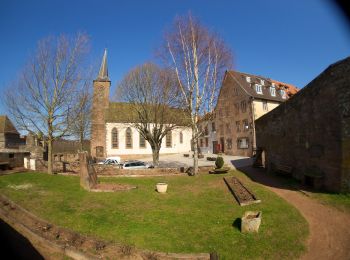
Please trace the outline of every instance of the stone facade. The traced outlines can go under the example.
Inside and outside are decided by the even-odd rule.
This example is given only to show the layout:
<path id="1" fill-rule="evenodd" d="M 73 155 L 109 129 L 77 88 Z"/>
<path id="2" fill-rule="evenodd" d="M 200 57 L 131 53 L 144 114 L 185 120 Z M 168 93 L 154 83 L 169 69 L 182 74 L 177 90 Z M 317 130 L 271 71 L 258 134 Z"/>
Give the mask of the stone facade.
<path id="1" fill-rule="evenodd" d="M 295 178 L 315 187 L 337 192 L 342 191 L 350 191 L 350 90 L 349 86 L 350 78 L 350 57 L 332 65 L 311 82 L 291 99 L 256 121 L 257 145 L 265 159 L 261 162 L 269 171 L 288 167 Z"/>
<path id="2" fill-rule="evenodd" d="M 199 130 L 202 134 L 198 141 L 198 145 L 200 152 L 200 153 L 204 154 L 209 153 L 213 153 L 215 154 L 219 152 L 218 148 L 218 144 L 216 130 L 216 124 L 214 116 L 216 114 L 212 113 L 209 113 L 205 115 L 199 121 Z"/>
<path id="3" fill-rule="evenodd" d="M 297 88 L 291 85 L 284 83 L 259 76 L 233 71 L 226 71 L 215 111 L 216 137 L 219 146 L 219 150 L 229 155 L 250 156 L 254 154 L 256 148 L 255 133 L 255 120 L 267 112 L 272 110 L 285 101 L 297 92 Z"/>
<path id="4" fill-rule="evenodd" d="M 92 157 L 102 158 L 106 158 L 106 143 L 105 112 L 109 107 L 109 98 L 111 81 L 109 80 L 107 68 L 107 63 L 106 50 L 105 52 L 99 74 L 96 80 L 93 81 L 93 101 L 92 108 L 91 131 L 91 147 L 90 149 Z"/>

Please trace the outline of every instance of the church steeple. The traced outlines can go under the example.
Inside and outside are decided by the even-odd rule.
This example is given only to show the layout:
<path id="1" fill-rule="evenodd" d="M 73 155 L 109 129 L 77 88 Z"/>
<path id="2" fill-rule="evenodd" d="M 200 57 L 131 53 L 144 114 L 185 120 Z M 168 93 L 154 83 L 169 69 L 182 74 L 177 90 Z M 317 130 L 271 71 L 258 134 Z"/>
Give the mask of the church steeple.
<path id="1" fill-rule="evenodd" d="M 101 65 L 98 76 L 96 79 L 96 81 L 110 81 L 108 74 L 107 61 L 107 49 L 105 49 Z"/>

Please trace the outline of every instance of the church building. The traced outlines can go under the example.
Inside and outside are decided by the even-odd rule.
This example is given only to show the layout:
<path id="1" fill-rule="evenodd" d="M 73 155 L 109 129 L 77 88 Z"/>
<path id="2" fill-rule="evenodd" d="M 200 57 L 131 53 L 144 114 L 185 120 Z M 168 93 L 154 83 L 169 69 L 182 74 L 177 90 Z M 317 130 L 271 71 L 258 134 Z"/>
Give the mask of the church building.
<path id="1" fill-rule="evenodd" d="M 111 156 L 147 154 L 151 155 L 152 151 L 149 144 L 133 126 L 128 115 L 131 109 L 131 104 L 122 102 L 110 102 L 109 98 L 111 82 L 108 75 L 107 60 L 107 51 L 105 50 L 103 57 L 102 62 L 98 76 L 93 82 L 93 97 L 91 127 L 91 156 L 98 158 L 105 158 Z M 184 126 L 173 130 L 167 134 L 162 143 L 160 154 L 182 153 L 191 151 L 191 138 L 192 133 L 190 127 Z"/>

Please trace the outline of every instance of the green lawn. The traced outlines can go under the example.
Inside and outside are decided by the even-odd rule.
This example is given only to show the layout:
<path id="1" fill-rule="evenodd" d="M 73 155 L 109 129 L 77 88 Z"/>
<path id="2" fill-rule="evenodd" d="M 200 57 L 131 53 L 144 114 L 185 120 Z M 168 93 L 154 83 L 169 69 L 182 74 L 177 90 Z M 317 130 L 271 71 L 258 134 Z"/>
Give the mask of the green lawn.
<path id="1" fill-rule="evenodd" d="M 117 241 L 143 248 L 154 250 L 172 252 L 218 252 L 220 259 L 285 259 L 298 258 L 305 249 L 305 242 L 308 232 L 308 226 L 306 221 L 296 209 L 274 194 L 261 186 L 253 183 L 244 175 L 239 172 L 233 172 L 228 175 L 234 175 L 240 178 L 261 199 L 262 203 L 243 207 L 239 206 L 227 188 L 222 179 L 224 175 L 202 175 L 194 177 L 177 176 L 173 177 L 117 178 L 99 178 L 104 182 L 116 182 L 137 185 L 139 189 L 124 192 L 108 193 L 89 193 L 79 187 L 79 181 L 78 177 L 30 173 L 10 175 L 0 177 L 0 192 L 4 194 L 39 216 L 58 225 L 72 229 L 79 232 L 104 239 Z M 262 224 L 258 234 L 241 234 L 239 229 L 233 224 L 237 218 L 241 217 L 246 210 L 262 210 Z M 159 194 L 154 191 L 155 184 L 160 181 L 166 181 L 169 185 L 167 194 Z"/>
<path id="2" fill-rule="evenodd" d="M 317 199 L 322 202 L 337 208 L 342 211 L 350 213 L 350 194 L 329 193 L 318 193 L 315 192 L 311 193 L 311 195 L 312 197 Z"/>

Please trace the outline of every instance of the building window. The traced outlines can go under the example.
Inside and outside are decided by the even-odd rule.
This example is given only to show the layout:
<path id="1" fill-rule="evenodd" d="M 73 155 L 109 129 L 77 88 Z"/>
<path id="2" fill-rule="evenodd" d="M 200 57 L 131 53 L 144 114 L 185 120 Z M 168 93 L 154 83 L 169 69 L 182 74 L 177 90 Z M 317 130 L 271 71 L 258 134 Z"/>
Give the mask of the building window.
<path id="1" fill-rule="evenodd" d="M 249 127 L 248 120 L 247 119 L 242 121 L 243 125 L 243 131 L 248 131 Z"/>
<path id="2" fill-rule="evenodd" d="M 230 134 L 230 123 L 226 123 L 226 133 L 229 134 Z"/>
<path id="3" fill-rule="evenodd" d="M 166 146 L 167 148 L 171 148 L 172 146 L 172 131 L 168 131 L 166 135 Z"/>
<path id="4" fill-rule="evenodd" d="M 240 138 L 238 139 L 237 140 L 237 145 L 238 149 L 247 149 L 249 147 L 248 138 Z"/>
<path id="5" fill-rule="evenodd" d="M 200 142 L 200 147 L 203 147 L 203 139 L 201 137 Z"/>
<path id="6" fill-rule="evenodd" d="M 118 138 L 118 132 L 117 128 L 113 128 L 111 134 L 112 144 L 112 148 L 114 149 L 118 149 L 119 145 Z"/>
<path id="7" fill-rule="evenodd" d="M 236 121 L 236 132 L 240 132 L 240 121 Z"/>
<path id="8" fill-rule="evenodd" d="M 143 137 L 141 133 L 139 133 L 139 147 L 142 148 L 146 148 L 146 141 L 144 137 Z"/>
<path id="9" fill-rule="evenodd" d="M 209 126 L 205 126 L 204 131 L 205 135 L 208 135 L 209 134 L 208 127 Z"/>
<path id="10" fill-rule="evenodd" d="M 246 101 L 242 101 L 241 104 L 241 109 L 242 113 L 245 113 L 246 111 Z"/>
<path id="11" fill-rule="evenodd" d="M 183 142 L 183 132 L 180 132 L 180 136 L 179 134 L 180 138 L 180 144 L 184 143 Z"/>
<path id="12" fill-rule="evenodd" d="M 225 141 L 227 141 L 227 149 L 231 150 L 232 148 L 232 140 L 233 139 L 229 138 Z"/>
<path id="13" fill-rule="evenodd" d="M 263 104 L 263 111 L 268 111 L 268 106 L 267 101 L 263 101 L 262 106 Z"/>
<path id="14" fill-rule="evenodd" d="M 209 139 L 207 138 L 205 138 L 205 146 L 208 147 L 209 145 Z"/>
<path id="15" fill-rule="evenodd" d="M 220 135 L 224 135 L 224 126 L 222 123 L 220 126 Z"/>
<path id="16" fill-rule="evenodd" d="M 285 99 L 286 99 L 286 94 L 285 90 L 281 90 L 283 89 L 279 90 L 279 92 L 282 98 Z"/>
<path id="17" fill-rule="evenodd" d="M 239 103 L 235 103 L 234 105 L 235 109 L 235 114 L 239 114 Z"/>
<path id="18" fill-rule="evenodd" d="M 271 87 L 270 90 L 271 97 L 272 96 L 276 96 L 276 91 L 275 87 Z"/>
<path id="19" fill-rule="evenodd" d="M 132 131 L 130 127 L 129 126 L 126 130 L 125 138 L 126 148 L 128 149 L 132 149 L 133 145 L 132 138 Z"/>
<path id="20" fill-rule="evenodd" d="M 215 122 L 212 122 L 212 132 L 215 132 L 216 131 L 216 127 Z"/>
<path id="21" fill-rule="evenodd" d="M 258 84 L 255 84 L 256 93 L 259 94 L 263 94 L 262 89 L 262 85 Z"/>

